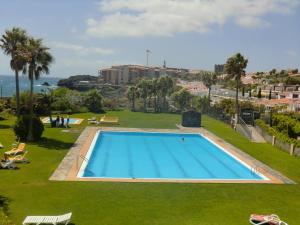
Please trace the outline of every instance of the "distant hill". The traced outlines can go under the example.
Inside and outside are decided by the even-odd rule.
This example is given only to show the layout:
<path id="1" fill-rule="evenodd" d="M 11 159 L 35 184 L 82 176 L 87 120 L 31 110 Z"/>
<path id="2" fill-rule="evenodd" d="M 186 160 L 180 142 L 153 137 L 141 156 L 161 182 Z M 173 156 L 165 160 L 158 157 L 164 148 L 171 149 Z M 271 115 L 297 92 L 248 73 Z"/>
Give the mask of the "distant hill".
<path id="1" fill-rule="evenodd" d="M 98 81 L 98 77 L 90 75 L 73 75 L 75 76 L 70 76 L 70 77 L 66 79 L 62 79 L 58 81 L 57 85 L 61 87 L 66 87 L 72 89 L 78 89 L 78 86 L 80 83 L 81 82 L 96 83 Z"/>

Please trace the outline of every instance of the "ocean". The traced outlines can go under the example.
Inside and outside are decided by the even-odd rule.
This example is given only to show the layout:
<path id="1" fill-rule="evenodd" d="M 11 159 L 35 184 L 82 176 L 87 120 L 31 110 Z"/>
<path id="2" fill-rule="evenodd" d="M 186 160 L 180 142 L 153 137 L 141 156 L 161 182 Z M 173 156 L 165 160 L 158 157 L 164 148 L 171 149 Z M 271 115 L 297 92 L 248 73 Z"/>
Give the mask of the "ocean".
<path id="1" fill-rule="evenodd" d="M 15 79 L 14 75 L 0 75 L 0 90 L 2 85 L 2 96 L 5 97 L 10 97 L 14 95 L 15 93 Z M 41 92 L 42 89 L 47 89 L 48 87 L 46 86 L 42 86 L 43 82 L 48 82 L 51 86 L 50 85 L 49 88 L 55 88 L 57 87 L 57 83 L 61 78 L 42 76 L 39 80 L 35 80 L 34 83 L 34 92 Z M 29 90 L 29 86 L 30 84 L 28 79 L 27 76 L 23 75 L 19 75 L 19 79 L 20 91 Z"/>

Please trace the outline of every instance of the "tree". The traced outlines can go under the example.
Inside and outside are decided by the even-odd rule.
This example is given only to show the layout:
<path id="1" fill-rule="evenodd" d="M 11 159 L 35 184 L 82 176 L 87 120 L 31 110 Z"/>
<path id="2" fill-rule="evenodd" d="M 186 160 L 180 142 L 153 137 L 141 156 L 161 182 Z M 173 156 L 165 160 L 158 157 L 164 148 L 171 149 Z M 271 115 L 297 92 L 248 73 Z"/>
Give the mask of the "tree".
<path id="1" fill-rule="evenodd" d="M 300 84 L 300 80 L 296 78 L 293 77 L 289 77 L 284 80 L 284 84 L 289 85 L 299 85 Z"/>
<path id="2" fill-rule="evenodd" d="M 138 90 L 136 86 L 130 86 L 127 91 L 126 95 L 131 104 L 131 110 L 134 111 L 136 110 L 135 106 L 135 102 L 139 95 Z"/>
<path id="3" fill-rule="evenodd" d="M 192 95 L 187 90 L 183 88 L 184 89 L 178 90 L 180 91 L 175 92 L 172 94 L 172 98 L 174 101 L 177 107 L 179 107 L 181 111 L 182 111 L 187 108 L 190 107 L 190 103 L 192 98 Z"/>
<path id="4" fill-rule="evenodd" d="M 149 80 L 142 79 L 137 85 L 138 90 L 139 94 L 139 95 L 143 100 L 143 108 L 144 112 L 147 112 L 147 99 L 149 96 L 149 92 L 150 88 L 149 87 L 150 85 Z"/>
<path id="5" fill-rule="evenodd" d="M 293 74 L 298 74 L 298 68 L 294 69 L 292 71 Z"/>
<path id="6" fill-rule="evenodd" d="M 272 90 L 270 88 L 269 95 L 268 99 L 271 100 L 272 98 Z"/>
<path id="7" fill-rule="evenodd" d="M 156 112 L 160 111 L 158 109 L 159 101 L 159 97 L 160 87 L 161 83 L 158 82 L 158 79 L 153 79 L 152 82 L 152 94 L 154 97 L 154 111 Z"/>
<path id="8" fill-rule="evenodd" d="M 53 62 L 53 58 L 51 54 L 48 52 L 49 48 L 45 47 L 43 44 L 42 39 L 37 39 L 30 37 L 27 41 L 25 46 L 21 46 L 18 50 L 22 56 L 22 58 L 26 61 L 27 65 L 26 69 L 24 69 L 24 72 L 28 71 L 28 77 L 30 81 L 30 105 L 29 103 L 30 111 L 30 115 L 29 128 L 28 134 L 27 141 L 32 141 L 33 139 L 32 131 L 33 125 L 33 94 L 34 80 L 40 79 L 38 78 L 43 74 L 48 74 L 49 72 L 49 67 L 52 62 Z"/>
<path id="9" fill-rule="evenodd" d="M 170 77 L 166 76 L 167 77 L 160 77 L 157 82 L 158 94 L 158 98 L 162 98 L 162 102 L 160 99 L 158 102 L 158 111 L 161 112 L 162 110 L 167 111 L 168 106 L 167 101 L 166 99 L 168 95 L 172 92 L 173 86 L 173 81 Z"/>
<path id="10" fill-rule="evenodd" d="M 257 98 L 261 99 L 260 98 L 262 97 L 261 92 L 261 88 L 259 88 Z"/>
<path id="11" fill-rule="evenodd" d="M 97 113 L 103 112 L 103 98 L 101 94 L 95 89 L 94 89 L 87 92 L 85 100 L 87 108 L 92 112 Z"/>
<path id="12" fill-rule="evenodd" d="M 273 75 L 275 75 L 277 71 L 276 70 L 274 67 L 269 73 L 271 75 L 275 74 Z"/>
<path id="13" fill-rule="evenodd" d="M 203 83 L 208 89 L 208 100 L 210 106 L 210 101 L 211 89 L 212 85 L 216 84 L 217 80 L 217 76 L 216 73 L 204 72 L 201 76 L 201 80 Z"/>
<path id="14" fill-rule="evenodd" d="M 242 87 L 242 95 L 244 98 L 245 94 L 245 87 Z"/>
<path id="15" fill-rule="evenodd" d="M 209 100 L 207 96 L 199 97 L 198 96 L 193 98 L 193 103 L 194 101 L 193 105 L 195 105 L 198 110 L 202 113 L 209 113 L 210 109 Z"/>
<path id="16" fill-rule="evenodd" d="M 235 105 L 234 100 L 230 99 L 223 99 L 221 100 L 214 105 L 214 108 L 218 111 L 216 112 L 224 113 L 226 114 L 233 115 L 235 111 Z"/>
<path id="17" fill-rule="evenodd" d="M 239 111 L 239 107 L 238 96 L 239 88 L 242 76 L 245 76 L 245 68 L 247 67 L 248 61 L 248 60 L 244 58 L 244 56 L 239 53 L 238 53 L 227 59 L 225 66 L 225 70 L 228 75 L 227 74 L 227 78 L 232 79 L 234 79 L 236 83 L 236 93 L 235 106 L 236 122 L 238 121 Z"/>
<path id="18" fill-rule="evenodd" d="M 0 41 L 1 43 L 1 47 L 6 55 L 10 55 L 11 59 L 10 64 L 12 70 L 14 70 L 15 74 L 16 96 L 16 112 L 17 116 L 19 116 L 20 106 L 20 101 L 19 80 L 19 71 L 23 70 L 26 64 L 26 62 L 23 57 L 19 55 L 18 48 L 20 48 L 20 46 L 24 46 L 28 37 L 26 31 L 20 28 L 15 27 L 10 30 L 6 30 Z"/>
<path id="19" fill-rule="evenodd" d="M 52 105 L 55 101 L 55 99 L 53 91 L 49 88 L 45 89 L 47 90 L 42 89 L 41 92 L 41 93 L 36 94 L 36 104 L 34 104 L 34 113 L 37 115 L 45 115 L 49 116 L 51 127 L 53 126 L 52 111 Z"/>

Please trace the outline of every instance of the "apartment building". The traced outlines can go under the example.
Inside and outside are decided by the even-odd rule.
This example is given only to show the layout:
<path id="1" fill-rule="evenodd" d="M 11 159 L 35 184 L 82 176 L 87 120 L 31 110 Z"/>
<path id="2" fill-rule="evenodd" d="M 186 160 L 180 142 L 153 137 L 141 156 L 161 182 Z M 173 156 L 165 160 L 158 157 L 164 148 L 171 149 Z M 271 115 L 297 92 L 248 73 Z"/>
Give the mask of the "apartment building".
<path id="1" fill-rule="evenodd" d="M 155 78 L 163 76 L 169 76 L 174 77 L 181 74 L 190 72 L 186 69 L 177 68 L 157 67 L 148 67 L 137 65 L 119 65 L 117 66 L 113 66 L 110 68 L 101 69 L 99 72 L 100 77 L 102 78 L 104 83 L 106 83 L 114 85 L 121 85 L 134 84 L 137 79 L 140 78 L 144 77 L 149 78 Z"/>

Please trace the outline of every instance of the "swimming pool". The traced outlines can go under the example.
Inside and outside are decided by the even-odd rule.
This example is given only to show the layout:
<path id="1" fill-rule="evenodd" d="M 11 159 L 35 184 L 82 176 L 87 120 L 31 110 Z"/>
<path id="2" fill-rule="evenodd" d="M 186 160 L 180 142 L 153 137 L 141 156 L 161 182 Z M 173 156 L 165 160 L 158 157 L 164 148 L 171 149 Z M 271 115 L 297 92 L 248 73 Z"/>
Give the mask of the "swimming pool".
<path id="1" fill-rule="evenodd" d="M 69 124 L 80 124 L 83 120 L 84 119 L 76 118 L 70 118 L 69 120 Z M 42 119 L 42 122 L 48 124 L 46 123 L 50 123 L 50 118 L 48 117 L 46 117 Z M 66 123 L 67 122 L 67 118 L 64 118 L 64 122 Z M 54 120 L 57 118 L 55 117 L 51 118 Z"/>
<path id="2" fill-rule="evenodd" d="M 199 134 L 167 133 L 133 132 L 101 131 L 96 134 L 84 161 L 77 175 L 80 178 L 102 178 L 125 179 L 164 179 L 187 180 L 268 180 L 264 176 L 253 171 L 249 166 L 232 155 L 208 139 Z"/>

